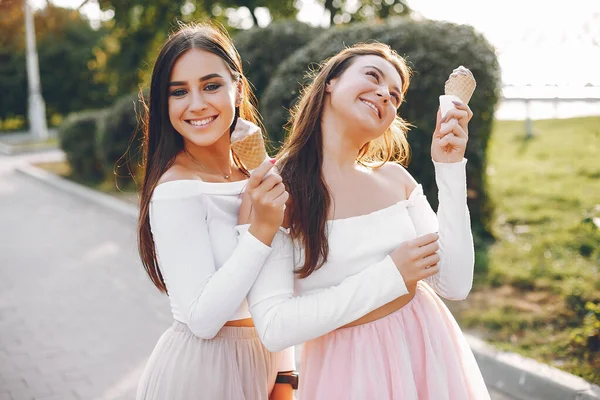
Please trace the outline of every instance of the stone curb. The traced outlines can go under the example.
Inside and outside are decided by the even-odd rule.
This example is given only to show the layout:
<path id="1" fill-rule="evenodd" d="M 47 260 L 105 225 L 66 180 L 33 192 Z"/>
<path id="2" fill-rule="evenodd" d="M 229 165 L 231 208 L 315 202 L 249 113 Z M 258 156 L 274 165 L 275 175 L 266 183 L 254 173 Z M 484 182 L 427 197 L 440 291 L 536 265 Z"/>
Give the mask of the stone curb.
<path id="1" fill-rule="evenodd" d="M 138 210 L 136 206 L 127 203 L 104 193 L 94 190 L 73 182 L 42 169 L 31 165 L 16 168 L 17 172 L 55 188 L 84 199 L 117 213 L 131 218 L 136 222 L 138 217 Z"/>
<path id="2" fill-rule="evenodd" d="M 492 388 L 518 400 L 600 400 L 600 387 L 592 384 L 583 379 L 550 366 L 514 353 L 500 351 L 475 336 L 465 334 L 466 339 L 474 354 L 488 387 Z M 34 166 L 18 167 L 18 172 L 42 182 L 55 188 L 83 198 L 101 206 L 136 220 L 138 215 L 138 208 L 105 194 L 72 182 Z"/>
<path id="3" fill-rule="evenodd" d="M 529 358 L 524 357 L 515 353 L 500 351 L 478 338 L 471 335 L 465 335 L 468 343 L 474 354 L 488 387 L 495 389 L 519 400 L 595 400 L 600 399 L 600 387 L 592 384 L 581 378 Z"/>
<path id="4" fill-rule="evenodd" d="M 13 145 L 2 143 L 0 141 L 0 154 L 10 156 L 25 154 L 34 153 L 57 150 L 59 146 L 55 145 L 49 145 L 27 146 Z"/>
<path id="5" fill-rule="evenodd" d="M 32 139 L 32 136 L 26 132 L 14 132 L 16 133 L 5 134 L 0 137 L 0 154 L 9 156 L 50 151 L 55 150 L 59 148 L 58 144 L 43 143 L 34 143 L 24 144 L 20 143 L 20 140 L 25 139 Z M 55 138 L 57 135 L 56 129 L 49 129 L 49 136 Z"/>

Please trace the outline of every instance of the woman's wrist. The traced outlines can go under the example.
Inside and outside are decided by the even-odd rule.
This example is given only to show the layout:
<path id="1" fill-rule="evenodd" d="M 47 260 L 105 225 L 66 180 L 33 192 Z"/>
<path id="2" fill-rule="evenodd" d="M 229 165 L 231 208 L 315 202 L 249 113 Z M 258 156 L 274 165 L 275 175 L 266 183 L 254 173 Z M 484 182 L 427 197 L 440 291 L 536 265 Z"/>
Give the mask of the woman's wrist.
<path id="1" fill-rule="evenodd" d="M 266 245 L 270 247 L 277 231 L 278 227 L 272 227 L 266 224 L 256 223 L 252 223 L 247 231 L 251 234 Z"/>
<path id="2" fill-rule="evenodd" d="M 295 372 L 297 371 L 289 371 L 285 372 L 278 372 L 278 374 L 276 378 L 276 383 L 283 384 L 287 384 L 291 385 L 293 389 L 298 389 L 299 377 L 299 375 Z"/>

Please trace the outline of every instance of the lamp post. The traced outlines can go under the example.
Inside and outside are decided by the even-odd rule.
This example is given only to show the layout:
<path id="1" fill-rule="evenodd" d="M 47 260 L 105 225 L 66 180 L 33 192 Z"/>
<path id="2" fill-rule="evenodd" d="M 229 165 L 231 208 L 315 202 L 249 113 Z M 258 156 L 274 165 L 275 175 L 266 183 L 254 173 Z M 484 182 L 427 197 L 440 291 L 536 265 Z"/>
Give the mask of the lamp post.
<path id="1" fill-rule="evenodd" d="M 39 64 L 36 45 L 34 21 L 31 7 L 28 0 L 24 0 L 24 8 L 26 35 L 26 56 L 28 79 L 28 117 L 30 129 L 33 135 L 41 140 L 47 139 L 49 135 L 46 121 L 45 108 L 45 104 L 42 96 L 39 69 Z"/>

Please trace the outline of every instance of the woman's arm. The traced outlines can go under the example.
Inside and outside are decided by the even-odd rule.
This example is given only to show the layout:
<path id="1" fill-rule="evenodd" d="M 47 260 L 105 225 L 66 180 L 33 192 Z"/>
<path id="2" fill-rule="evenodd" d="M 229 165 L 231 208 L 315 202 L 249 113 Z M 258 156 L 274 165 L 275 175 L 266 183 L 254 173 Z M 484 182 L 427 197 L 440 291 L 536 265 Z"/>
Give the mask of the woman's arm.
<path id="1" fill-rule="evenodd" d="M 392 258 L 388 256 L 357 274 L 347 278 L 341 284 L 317 292 L 294 297 L 294 245 L 289 235 L 282 228 L 276 235 L 272 245 L 273 251 L 266 261 L 248 296 L 248 301 L 253 319 L 260 337 L 265 347 L 271 351 L 277 351 L 319 337 L 353 321 L 403 295 L 408 293 L 404 280 Z M 236 228 L 243 235 L 248 225 Z"/>
<path id="2" fill-rule="evenodd" d="M 439 273 L 428 278 L 428 282 L 440 296 L 453 300 L 465 299 L 472 287 L 474 263 L 474 252 L 466 190 L 466 160 L 464 156 L 468 140 L 468 124 L 473 115 L 468 105 L 460 102 L 453 102 L 455 107 L 447 112 L 443 119 L 438 109 L 435 130 L 432 137 L 431 154 L 434 163 L 439 202 L 437 219 L 424 195 L 409 211 L 418 234 L 439 231 Z"/>
<path id="3" fill-rule="evenodd" d="M 421 191 L 409 205 L 408 210 L 418 235 L 434 232 L 439 232 L 439 273 L 425 279 L 439 295 L 450 300 L 460 300 L 466 298 L 472 287 L 474 264 L 474 251 L 469 212 L 467 205 L 465 160 L 457 163 L 440 163 L 434 162 L 439 201 L 437 217 L 419 186 L 416 190 Z"/>
<path id="4" fill-rule="evenodd" d="M 151 227 L 161 274 L 166 284 L 173 309 L 196 336 L 207 339 L 213 338 L 240 306 L 257 276 L 271 249 L 248 232 L 240 237 L 237 246 L 228 259 L 220 269 L 216 270 L 213 257 L 210 237 L 206 220 L 207 215 L 203 196 L 198 194 L 191 196 L 154 198 L 151 204 L 150 213 Z"/>

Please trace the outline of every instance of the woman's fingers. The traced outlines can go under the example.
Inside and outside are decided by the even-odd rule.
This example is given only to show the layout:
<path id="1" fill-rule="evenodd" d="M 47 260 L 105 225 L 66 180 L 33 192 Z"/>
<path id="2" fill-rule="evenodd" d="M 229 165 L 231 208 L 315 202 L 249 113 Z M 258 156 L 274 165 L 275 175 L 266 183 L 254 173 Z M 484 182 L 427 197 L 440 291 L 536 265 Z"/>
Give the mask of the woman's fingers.
<path id="1" fill-rule="evenodd" d="M 439 137 L 442 138 L 449 134 L 453 134 L 459 137 L 468 138 L 468 133 L 460 123 L 459 119 L 453 118 L 446 122 L 443 123 L 439 132 Z"/>
<path id="2" fill-rule="evenodd" d="M 467 114 L 467 119 L 469 120 L 472 118 L 473 114 L 473 113 L 468 104 L 462 103 L 464 102 L 453 101 L 453 103 L 455 106 L 457 110 L 465 111 Z"/>
<path id="3" fill-rule="evenodd" d="M 248 181 L 247 188 L 248 191 L 251 191 L 257 188 L 261 183 L 266 174 L 274 167 L 274 164 L 269 161 L 265 161 L 265 162 L 255 169 L 252 173 Z"/>
<path id="4" fill-rule="evenodd" d="M 267 202 L 272 202 L 286 191 L 285 189 L 285 185 L 282 183 L 278 183 L 280 184 L 275 185 L 271 190 L 267 192 L 264 198 L 266 203 Z"/>
<path id="5" fill-rule="evenodd" d="M 469 116 L 468 118 L 468 113 L 466 110 L 460 109 L 450 109 L 442 120 L 441 123 L 445 123 L 451 120 L 452 119 L 463 120 L 467 122 L 468 124 Z"/>
<path id="6" fill-rule="evenodd" d="M 419 248 L 420 258 L 426 257 L 435 253 L 439 250 L 439 243 L 436 239 L 436 241 L 430 243 L 426 245 Z"/>
<path id="7" fill-rule="evenodd" d="M 438 264 L 440 260 L 440 257 L 438 253 L 434 253 L 424 258 L 419 262 L 421 268 L 427 268 Z"/>
<path id="8" fill-rule="evenodd" d="M 422 247 L 430 244 L 435 242 L 439 239 L 439 235 L 436 233 L 427 233 L 412 239 L 411 245 L 414 245 L 418 247 Z"/>
<path id="9" fill-rule="evenodd" d="M 431 266 L 431 267 L 423 269 L 421 277 L 421 279 L 424 279 L 434 275 L 438 273 L 439 271 L 439 266 L 435 265 Z"/>
<path id="10" fill-rule="evenodd" d="M 289 193 L 286 191 L 283 192 L 283 193 L 273 200 L 272 204 L 276 207 L 284 207 L 286 204 L 289 198 Z"/>
<path id="11" fill-rule="evenodd" d="M 465 138 L 455 136 L 454 134 L 448 134 L 441 139 L 439 144 L 443 148 L 450 146 L 456 148 L 461 148 L 466 147 L 467 141 Z"/>
<path id="12" fill-rule="evenodd" d="M 255 202 L 258 198 L 262 198 L 271 190 L 278 184 L 282 183 L 282 179 L 280 175 L 276 174 L 271 174 L 265 178 L 259 185 L 259 186 L 250 191 L 252 197 Z"/>

